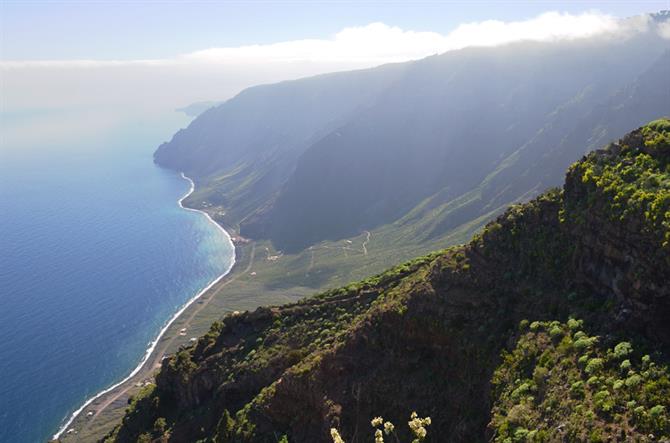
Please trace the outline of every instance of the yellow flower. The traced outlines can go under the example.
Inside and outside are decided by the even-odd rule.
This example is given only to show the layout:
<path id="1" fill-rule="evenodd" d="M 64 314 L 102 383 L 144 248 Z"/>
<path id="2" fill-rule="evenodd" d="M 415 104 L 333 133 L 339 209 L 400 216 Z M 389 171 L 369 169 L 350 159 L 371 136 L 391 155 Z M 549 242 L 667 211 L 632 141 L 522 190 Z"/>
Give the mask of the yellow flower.
<path id="1" fill-rule="evenodd" d="M 338 429 L 332 428 L 331 428 L 330 432 L 333 440 L 333 443 L 345 443 L 344 441 L 337 430 Z"/>
<path id="2" fill-rule="evenodd" d="M 381 430 L 379 429 L 377 429 L 375 433 L 375 443 L 384 443 L 383 434 Z"/>
<path id="3" fill-rule="evenodd" d="M 376 417 L 372 419 L 371 424 L 372 427 L 376 427 L 381 426 L 383 422 L 383 418 L 381 417 Z"/>
<path id="4" fill-rule="evenodd" d="M 384 425 L 384 432 L 388 435 L 394 431 L 394 425 L 390 422 L 385 422 Z"/>
<path id="5" fill-rule="evenodd" d="M 420 418 L 414 411 L 411 416 L 411 421 L 408 422 L 410 429 L 416 438 L 415 442 L 421 441 L 427 436 L 427 432 L 424 426 L 427 426 L 431 424 L 431 420 L 430 417 Z"/>

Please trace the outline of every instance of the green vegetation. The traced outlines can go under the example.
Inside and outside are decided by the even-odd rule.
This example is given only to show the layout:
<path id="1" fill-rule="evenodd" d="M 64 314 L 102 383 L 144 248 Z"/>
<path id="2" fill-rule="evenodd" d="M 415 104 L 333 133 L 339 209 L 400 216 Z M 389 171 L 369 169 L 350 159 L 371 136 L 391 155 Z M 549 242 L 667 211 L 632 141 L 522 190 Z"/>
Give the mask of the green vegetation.
<path id="1" fill-rule="evenodd" d="M 342 288 L 328 291 L 278 309 L 260 308 L 254 313 L 234 313 L 212 324 L 209 331 L 194 344 L 180 349 L 165 361 L 157 379 L 160 389 L 146 389 L 133 400 L 123 420 L 123 427 L 109 438 L 124 440 L 127 433 L 134 434 L 148 422 L 154 423 L 154 437 L 170 433 L 164 417 L 174 419 L 175 398 L 180 396 L 180 387 L 186 385 L 205 361 L 216 359 L 216 364 L 209 368 L 215 378 L 224 381 L 219 389 L 225 390 L 227 385 L 234 386 L 250 374 L 270 380 L 287 370 L 297 374 L 307 372 L 320 362 L 320 350 L 343 343 L 345 333 L 362 321 L 361 315 L 376 305 L 393 303 L 399 284 L 407 277 L 417 278 L 417 272 L 435 259 L 439 252 L 423 257 L 417 258 L 378 275 Z M 221 417 L 216 416 L 218 441 L 227 441 L 222 436 L 243 441 L 254 438 L 254 425 L 249 421 L 250 405 L 240 403 L 236 414 L 232 417 L 227 408 Z M 267 397 L 272 395 L 273 386 L 263 388 L 253 400 L 253 404 L 262 404 Z M 229 335 L 240 336 L 239 342 L 229 342 Z M 163 434 L 156 434 L 156 429 L 162 429 Z"/>
<path id="2" fill-rule="evenodd" d="M 154 387 L 134 398 L 121 424 L 107 438 L 111 442 L 196 440 L 205 443 L 356 441 L 374 413 L 388 418 L 372 420 L 377 440 L 396 437 L 400 442 L 419 438 L 464 441 L 486 441 L 488 435 L 500 442 L 569 441 L 657 441 L 670 438 L 670 373 L 667 366 L 670 329 L 667 324 L 670 253 L 660 240 L 668 229 L 655 221 L 664 208 L 653 205 L 667 190 L 668 172 L 657 148 L 665 142 L 653 142 L 654 153 L 644 141 L 657 139 L 663 120 L 630 134 L 618 144 L 588 156 L 569 171 L 564 188 L 552 190 L 528 203 L 511 207 L 466 245 L 449 248 L 400 265 L 374 277 L 278 307 L 263 307 L 251 312 L 234 312 L 215 322 L 197 342 L 183 346 L 163 362 Z M 426 413 L 432 420 L 395 428 L 409 404 Z M 616 195 L 632 199 L 627 206 L 617 206 Z M 653 186 L 646 182 L 656 176 Z"/>
<path id="3" fill-rule="evenodd" d="M 494 403 L 491 424 L 497 442 L 602 441 L 634 441 L 661 440 L 670 438 L 670 373 L 667 366 L 656 362 L 648 355 L 638 355 L 629 342 L 621 342 L 612 347 L 605 346 L 599 337 L 589 335 L 573 325 L 582 323 L 572 319 L 567 324 L 554 321 L 537 322 L 535 328 L 523 331 L 513 351 L 503 353 L 501 365 L 492 378 Z"/>
<path id="4" fill-rule="evenodd" d="M 585 160 L 574 165 L 571 172 L 577 175 L 585 186 L 588 194 L 587 199 L 581 202 L 583 206 L 597 202 L 604 206 L 610 218 L 615 221 L 643 220 L 642 228 L 644 232 L 654 234 L 661 242 L 663 247 L 667 247 L 670 241 L 670 153 L 670 121 L 666 119 L 659 119 L 639 129 L 638 136 L 632 136 L 622 142 L 619 152 L 612 152 L 608 155 L 589 154 Z"/>
<path id="5" fill-rule="evenodd" d="M 513 264 L 508 262 L 504 267 L 506 273 L 500 277 L 507 281 L 517 281 L 530 278 L 539 278 L 547 280 L 564 281 L 569 270 L 566 266 L 574 252 L 574 244 L 568 241 L 567 234 L 558 229 L 558 219 L 555 214 L 563 204 L 563 192 L 558 189 L 552 189 L 526 204 L 512 206 L 498 219 L 488 224 L 482 232 L 474 237 L 472 244 L 481 250 L 482 254 L 493 260 L 513 260 Z"/>
<path id="6" fill-rule="evenodd" d="M 616 45 L 617 60 L 611 58 L 612 51 L 585 47 L 577 59 L 549 50 L 505 48 L 507 64 L 496 62 L 499 49 L 474 49 L 443 55 L 418 63 L 388 65 L 369 70 L 333 74 L 249 89 L 199 117 L 156 151 L 156 162 L 193 177 L 199 185 L 187 204 L 208 209 L 224 224 L 253 239 L 271 239 L 275 247 L 293 255 L 318 243 L 355 237 L 361 229 L 394 231 L 398 238 L 411 231 L 420 235 L 411 238 L 414 244 L 436 240 L 481 218 L 489 220 L 514 202 L 525 201 L 561 181 L 566 167 L 587 150 L 596 148 L 620 134 L 622 128 L 635 126 L 646 116 L 667 112 L 668 55 L 661 43 L 631 50 L 632 41 Z M 617 78 L 592 87 L 592 78 Z M 484 81 L 495 70 L 495 82 Z"/>

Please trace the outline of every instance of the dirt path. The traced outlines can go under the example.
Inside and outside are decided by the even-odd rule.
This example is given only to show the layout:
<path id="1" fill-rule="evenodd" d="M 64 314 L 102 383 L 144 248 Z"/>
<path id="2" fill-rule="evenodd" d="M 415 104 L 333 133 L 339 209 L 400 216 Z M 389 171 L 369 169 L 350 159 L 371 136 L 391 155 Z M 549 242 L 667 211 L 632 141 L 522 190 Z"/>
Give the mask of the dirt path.
<path id="1" fill-rule="evenodd" d="M 370 231 L 366 231 L 368 230 L 364 231 L 366 234 L 366 239 L 363 243 L 362 246 L 364 254 L 365 255 L 369 254 L 368 253 L 367 248 L 367 244 L 369 243 L 371 235 Z"/>
<path id="2" fill-rule="evenodd" d="M 310 245 L 309 249 L 311 253 L 310 263 L 306 272 L 307 272 L 307 274 L 313 269 L 315 260 L 315 254 L 314 247 Z"/>
<path id="3" fill-rule="evenodd" d="M 363 242 L 360 249 L 348 246 L 329 246 L 325 245 L 321 246 L 310 246 L 308 249 L 311 253 L 310 263 L 307 270 L 307 274 L 314 267 L 315 257 L 315 249 L 321 249 L 342 250 L 345 255 L 345 257 L 349 257 L 348 251 L 352 251 L 357 252 L 361 251 L 366 256 L 368 255 L 368 251 L 367 246 L 371 238 L 371 232 L 367 230 L 363 232 L 366 234 L 366 238 Z M 350 243 L 352 241 L 346 240 Z"/>
<path id="4" fill-rule="evenodd" d="M 97 417 L 113 403 L 129 391 L 138 382 L 152 376 L 155 369 L 159 367 L 163 356 L 174 342 L 178 335 L 173 334 L 166 340 L 159 342 L 151 356 L 147 361 L 139 372 L 131 379 L 113 391 L 109 393 L 107 398 L 101 403 L 96 405 L 90 405 L 89 409 L 95 408 L 96 411 L 82 428 L 85 429 L 89 427 Z M 188 330 L 193 320 L 209 303 L 213 298 L 219 294 L 221 290 L 241 276 L 247 274 L 253 266 L 255 254 L 255 244 L 252 244 L 248 266 L 241 272 L 234 273 L 228 278 L 224 278 L 224 281 L 217 285 L 209 291 L 201 296 L 202 304 L 196 304 L 194 309 L 189 314 L 182 326 Z"/>
<path id="5" fill-rule="evenodd" d="M 349 257 L 348 251 L 353 251 L 357 253 L 362 252 L 364 256 L 368 256 L 368 251 L 367 246 L 371 238 L 371 232 L 367 230 L 363 232 L 367 235 L 361 246 L 361 250 L 352 246 L 329 246 L 325 245 L 319 246 L 311 246 L 307 249 L 310 253 L 310 261 L 308 266 L 305 272 L 305 276 L 309 277 L 310 273 L 314 267 L 316 259 L 315 255 L 316 249 L 342 250 L 346 258 L 350 258 Z M 353 242 L 350 240 L 345 240 L 350 244 Z M 269 250 L 268 252 L 267 252 L 269 257 Z"/>

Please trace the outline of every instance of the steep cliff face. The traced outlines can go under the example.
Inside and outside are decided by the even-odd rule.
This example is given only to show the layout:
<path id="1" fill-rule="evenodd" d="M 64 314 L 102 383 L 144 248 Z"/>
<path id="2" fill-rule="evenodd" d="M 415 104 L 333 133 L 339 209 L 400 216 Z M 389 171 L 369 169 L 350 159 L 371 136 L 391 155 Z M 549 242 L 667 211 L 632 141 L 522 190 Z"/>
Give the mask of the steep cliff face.
<path id="1" fill-rule="evenodd" d="M 122 423 L 107 441 L 129 442 L 145 439 L 161 441 L 274 442 L 285 434 L 290 442 L 329 442 L 329 428 L 336 427 L 348 442 L 369 441 L 370 418 L 380 415 L 400 424 L 413 409 L 433 420 L 428 432 L 433 441 L 559 441 L 563 439 L 602 441 L 650 441 L 670 438 L 670 384 L 666 365 L 670 343 L 668 323 L 670 255 L 670 121 L 661 119 L 635 131 L 604 150 L 591 153 L 569 169 L 563 190 L 555 189 L 526 204 L 514 206 L 489 225 L 471 243 L 418 259 L 368 280 L 306 299 L 300 303 L 227 316 L 196 343 L 165 360 L 154 387 L 133 402 Z"/>
<path id="2" fill-rule="evenodd" d="M 658 120 L 628 135 L 605 150 L 591 154 L 571 168 L 566 178 L 563 216 L 569 219 L 576 247 L 575 260 L 576 275 L 587 285 L 602 294 L 614 294 L 623 306 L 622 316 L 633 315 L 629 322 L 636 322 L 649 334 L 666 344 L 670 342 L 670 327 L 667 323 L 670 313 L 670 280 L 666 271 L 670 268 L 670 206 L 669 181 L 670 149 L 667 120 Z"/>

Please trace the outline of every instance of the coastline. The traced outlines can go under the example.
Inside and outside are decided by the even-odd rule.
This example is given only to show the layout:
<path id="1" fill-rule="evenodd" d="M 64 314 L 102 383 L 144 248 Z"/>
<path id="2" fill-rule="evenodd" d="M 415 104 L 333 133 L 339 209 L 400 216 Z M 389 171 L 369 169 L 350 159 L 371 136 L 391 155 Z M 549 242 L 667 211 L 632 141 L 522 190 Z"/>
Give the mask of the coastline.
<path id="1" fill-rule="evenodd" d="M 195 183 L 181 171 L 180 176 L 189 182 L 190 188 L 178 201 L 178 206 L 182 209 L 203 214 L 209 222 L 216 226 L 218 230 L 222 232 L 232 247 L 233 253 L 232 259 L 226 270 L 200 290 L 192 297 L 163 325 L 155 339 L 151 341 L 142 359 L 134 369 L 125 378 L 109 387 L 104 389 L 88 399 L 77 409 L 68 418 L 58 429 L 56 433 L 52 436 L 52 440 L 57 440 L 64 434 L 82 412 L 95 401 L 125 384 L 138 374 L 151 359 L 155 351 L 158 344 L 172 324 L 194 303 L 231 272 L 235 265 L 237 252 L 236 247 L 229 233 L 206 212 L 201 210 L 187 207 L 183 205 L 183 201 L 191 195 L 195 189 Z"/>

